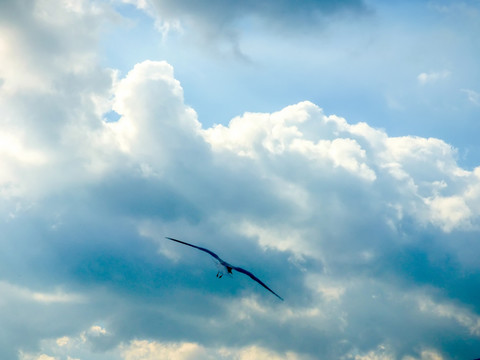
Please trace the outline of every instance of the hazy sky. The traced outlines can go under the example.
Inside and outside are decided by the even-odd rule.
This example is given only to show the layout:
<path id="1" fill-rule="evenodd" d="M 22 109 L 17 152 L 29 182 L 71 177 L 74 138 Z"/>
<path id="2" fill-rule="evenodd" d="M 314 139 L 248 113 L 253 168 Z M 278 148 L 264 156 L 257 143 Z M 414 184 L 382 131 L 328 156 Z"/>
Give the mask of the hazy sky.
<path id="1" fill-rule="evenodd" d="M 178 0 L 8 0 L 0 2 L 0 359 L 5 360 L 59 360 L 256 359 L 427 360 L 472 359 L 480 356 L 480 95 L 480 1 L 408 1 Z M 206 254 L 164 239 L 167 235 L 211 249 L 227 261 L 252 271 L 285 299 L 284 303 L 243 274 L 217 279 L 215 263 Z"/>

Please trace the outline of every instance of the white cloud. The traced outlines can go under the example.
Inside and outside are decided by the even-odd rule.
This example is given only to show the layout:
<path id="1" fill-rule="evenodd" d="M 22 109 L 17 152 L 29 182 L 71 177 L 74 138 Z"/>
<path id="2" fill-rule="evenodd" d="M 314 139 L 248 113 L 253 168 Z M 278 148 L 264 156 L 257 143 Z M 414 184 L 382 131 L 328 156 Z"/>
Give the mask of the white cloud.
<path id="1" fill-rule="evenodd" d="M 404 360 L 417 360 L 415 359 L 422 360 L 443 360 L 444 358 L 443 356 L 436 351 L 431 349 L 425 349 L 427 350 L 422 350 L 419 358 L 414 358 L 410 356 L 405 357 Z"/>
<path id="2" fill-rule="evenodd" d="M 424 72 L 420 73 L 417 77 L 418 82 L 422 85 L 425 85 L 430 83 L 434 83 L 440 80 L 447 79 L 450 75 L 450 71 L 446 70 L 441 70 L 443 71 L 435 72 Z"/>
<path id="3" fill-rule="evenodd" d="M 353 173 L 358 175 L 365 180 L 374 181 L 376 177 L 375 172 L 364 163 L 360 163 L 361 159 L 365 157 L 365 152 L 354 139 L 347 139 L 321 140 L 316 145 L 309 141 L 296 140 L 291 144 L 292 149 L 302 153 L 308 157 L 315 160 L 330 159 L 335 167 L 341 167 Z"/>
<path id="4" fill-rule="evenodd" d="M 480 93 L 470 89 L 462 89 L 460 90 L 466 94 L 469 101 L 475 105 L 480 105 Z"/>
<path id="5" fill-rule="evenodd" d="M 108 344 L 111 335 L 104 327 L 97 325 L 93 325 L 79 333 L 54 339 L 49 338 L 41 340 L 39 345 L 40 351 L 36 352 L 28 352 L 24 350 L 20 350 L 20 360 L 39 360 L 48 355 L 51 359 L 60 360 L 69 360 L 90 359 L 94 360 L 101 359 L 105 359 L 112 360 L 121 358 L 121 346 L 112 345 Z"/>
<path id="6" fill-rule="evenodd" d="M 328 279 L 328 277 L 309 274 L 306 281 L 309 286 L 318 293 L 319 293 L 324 300 L 328 302 L 340 302 L 345 293 L 346 289 L 346 285 L 336 283 Z"/>
<path id="7" fill-rule="evenodd" d="M 355 355 L 354 360 L 390 360 L 399 359 L 390 352 L 386 346 L 380 345 L 377 349 L 369 351 L 368 353 L 361 355 Z M 441 360 L 445 359 L 435 350 L 427 349 L 421 351 L 419 357 L 405 356 L 401 357 L 401 360 Z"/>
<path id="8" fill-rule="evenodd" d="M 428 297 L 422 296 L 417 299 L 419 308 L 422 312 L 429 313 L 442 318 L 452 319 L 465 328 L 472 334 L 480 338 L 480 316 L 466 309 L 451 303 L 438 303 Z"/>
<path id="9" fill-rule="evenodd" d="M 102 326 L 94 325 L 88 331 L 89 334 L 93 336 L 98 336 L 107 335 L 107 333 L 106 329 L 101 327 Z"/>
<path id="10" fill-rule="evenodd" d="M 354 359 L 357 360 L 393 360 L 395 357 L 390 353 L 388 351 L 385 346 L 381 345 L 379 345 L 377 349 L 369 351 L 369 352 L 363 355 L 355 355 Z"/>
<path id="11" fill-rule="evenodd" d="M 139 341 L 137 340 L 126 346 L 123 355 L 124 360 L 137 360 L 170 359 L 188 360 L 192 359 L 207 360 L 214 359 L 245 360 L 252 359 L 265 360 L 269 359 L 278 360 L 305 360 L 313 358 L 303 356 L 290 352 L 284 354 L 280 354 L 258 346 L 250 346 L 242 348 L 223 348 L 215 349 L 207 348 L 195 343 L 165 343 L 151 342 L 144 340 Z"/>
<path id="12" fill-rule="evenodd" d="M 215 360 L 219 359 L 228 360 L 247 360 L 252 359 L 265 360 L 269 359 L 280 360 L 309 360 L 313 359 L 312 357 L 294 353 L 289 351 L 284 353 L 279 353 L 256 345 L 241 347 L 207 347 L 194 342 L 164 342 L 144 340 L 134 340 L 120 345 L 110 351 L 112 359 L 133 360 L 154 360 L 158 359 L 171 360 Z M 56 345 L 51 342 L 43 342 L 44 351 L 54 355 L 39 354 L 20 352 L 20 360 L 51 360 L 66 359 L 70 360 L 82 358 L 97 358 L 97 356 L 85 340 L 83 334 L 89 332 L 87 331 L 79 336 L 69 340 L 66 348 L 65 336 L 60 344 L 58 339 Z"/>
<path id="13" fill-rule="evenodd" d="M 62 347 L 68 345 L 70 341 L 70 338 L 66 336 L 63 336 L 63 337 L 56 339 L 56 344 L 60 347 Z"/>
<path id="14" fill-rule="evenodd" d="M 393 197 L 389 205 L 395 207 L 402 214 L 417 217 L 420 223 L 427 222 L 437 225 L 446 231 L 461 227 L 468 228 L 471 218 L 478 220 L 478 214 L 472 211 L 464 193 L 464 185 L 477 183 L 474 174 L 459 167 L 456 162 L 456 150 L 439 139 L 414 137 L 388 137 L 385 133 L 371 128 L 365 124 L 349 125 L 345 120 L 333 116 L 327 117 L 313 104 L 307 102 L 295 105 L 273 114 L 245 114 L 241 117 L 233 119 L 227 127 L 220 125 L 204 130 L 204 136 L 216 152 L 228 151 L 239 156 L 248 156 L 261 170 L 270 167 L 273 162 L 294 160 L 308 165 L 308 170 L 304 168 L 303 178 L 306 179 L 318 172 L 332 174 L 329 176 L 342 176 L 335 168 L 341 168 L 354 179 L 362 179 L 375 184 L 377 177 L 390 177 L 389 189 L 378 188 L 380 192 L 386 190 L 384 200 Z M 290 176 L 280 171 L 274 175 L 286 179 Z M 320 193 L 310 193 L 306 198 L 316 197 Z M 311 211 L 310 207 L 304 211 Z"/>
<path id="15" fill-rule="evenodd" d="M 457 227 L 468 227 L 470 225 L 469 220 L 472 216 L 472 213 L 470 209 L 463 198 L 459 196 L 454 196 L 450 197 L 435 197 L 432 199 L 425 199 L 430 208 L 432 222 L 440 224 L 443 230 L 448 232 Z"/>
<path id="16" fill-rule="evenodd" d="M 123 3 L 127 3 L 135 5 L 138 8 L 143 9 L 147 9 L 149 6 L 149 2 L 146 0 L 122 0 Z"/>
<path id="17" fill-rule="evenodd" d="M 87 301 L 85 297 L 79 294 L 67 293 L 61 290 L 49 293 L 43 292 L 39 292 L 23 287 L 18 286 L 4 281 L 0 281 L 0 288 L 4 296 L 4 301 L 8 302 L 11 301 L 25 301 L 34 302 L 42 304 L 46 304 L 79 303 L 83 303 Z"/>
<path id="18" fill-rule="evenodd" d="M 205 137 L 214 149 L 226 149 L 231 150 L 242 156 L 259 157 L 259 150 L 265 150 L 273 155 L 282 155 L 283 153 L 296 152 L 315 162 L 329 161 L 336 167 L 341 167 L 367 180 L 375 180 L 375 174 L 362 160 L 365 156 L 365 152 L 355 140 L 350 138 L 335 138 L 335 133 L 329 133 L 329 127 L 337 127 L 336 131 L 342 130 L 343 120 L 323 115 L 321 110 L 311 103 L 305 102 L 297 105 L 288 107 L 279 112 L 271 114 L 246 114 L 242 117 L 233 119 L 227 128 L 221 125 L 205 130 Z M 317 142 L 308 138 L 310 130 L 319 130 Z M 321 135 L 325 135 L 327 139 L 323 139 Z"/>
<path id="19" fill-rule="evenodd" d="M 3 81 L 1 89 L 3 94 L 9 94 L 24 90 L 34 90 L 43 93 L 50 93 L 58 91 L 66 74 L 87 75 L 92 69 L 97 67 L 95 48 L 90 45 L 95 39 L 104 18 L 112 17 L 113 13 L 106 7 L 90 1 L 58 1 L 54 6 L 50 1 L 28 1 L 29 6 L 23 8 L 22 4 L 15 2 L 9 2 L 4 12 L 5 16 L 12 18 L 2 22 L 0 40 L 0 54 L 3 66 L 0 70 L 0 77 Z"/>
<path id="20" fill-rule="evenodd" d="M 19 355 L 19 359 L 22 360 L 57 360 L 59 359 L 45 354 L 35 355 L 33 355 L 21 353 Z"/>
<path id="21" fill-rule="evenodd" d="M 113 130 L 116 139 L 123 149 L 129 152 L 145 152 L 145 148 L 152 153 L 158 151 L 157 156 L 161 159 L 165 150 L 174 147 L 188 148 L 185 143 L 194 142 L 201 125 L 197 120 L 195 111 L 183 103 L 183 89 L 173 75 L 173 68 L 165 62 L 146 61 L 135 66 L 115 87 L 113 108 L 121 117 L 120 121 L 106 124 L 107 127 Z"/>
<path id="22" fill-rule="evenodd" d="M 153 342 L 144 341 L 133 341 L 123 352 L 123 358 L 126 360 L 151 360 L 160 358 L 165 359 L 177 359 L 181 360 L 200 359 L 214 359 L 214 355 L 208 355 L 206 350 L 200 345 L 193 343 L 182 343 L 164 344 Z"/>

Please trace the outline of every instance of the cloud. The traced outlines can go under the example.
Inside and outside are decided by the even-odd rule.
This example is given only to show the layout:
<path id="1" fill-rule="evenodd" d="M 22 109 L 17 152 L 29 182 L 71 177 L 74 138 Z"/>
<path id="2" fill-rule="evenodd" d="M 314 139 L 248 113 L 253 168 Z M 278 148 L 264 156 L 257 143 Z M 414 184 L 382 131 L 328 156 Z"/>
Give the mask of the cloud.
<path id="1" fill-rule="evenodd" d="M 477 92 L 473 90 L 467 89 L 462 89 L 460 90 L 466 94 L 469 101 L 475 105 L 480 105 L 480 93 Z"/>
<path id="2" fill-rule="evenodd" d="M 28 289 L 19 287 L 8 283 L 0 282 L 0 288 L 2 288 L 5 293 L 11 293 L 16 295 L 14 296 L 26 301 L 48 304 L 61 303 L 70 303 L 85 302 L 86 299 L 79 295 L 73 294 L 69 294 L 58 290 L 53 293 L 48 293 L 34 292 Z"/>
<path id="3" fill-rule="evenodd" d="M 450 75 L 450 71 L 446 70 L 445 70 L 438 72 L 420 73 L 417 77 L 419 84 L 424 85 L 431 83 L 434 83 L 440 80 L 448 78 Z"/>
<path id="4" fill-rule="evenodd" d="M 226 4 L 221 1 L 208 2 L 209 7 L 207 7 L 205 2 L 198 2 L 193 5 L 187 1 L 158 1 L 154 0 L 149 4 L 162 18 L 177 17 L 188 20 L 189 19 L 202 26 L 206 26 L 208 23 L 213 24 L 214 28 L 220 29 L 233 24 L 241 18 L 256 17 L 262 18 L 271 22 L 281 23 L 285 26 L 291 27 L 297 26 L 302 22 L 315 23 L 323 15 L 328 15 L 343 11 L 349 11 L 360 12 L 365 11 L 366 5 L 361 1 L 353 0 L 345 1 L 341 3 L 327 0 L 321 1 L 307 1 L 300 6 L 296 3 L 292 1 L 285 1 L 277 2 L 268 0 L 257 2 L 251 1 L 242 3 Z M 145 7 L 145 3 L 141 2 L 139 7 Z"/>
<path id="5" fill-rule="evenodd" d="M 387 347 L 380 345 L 377 349 L 369 351 L 368 353 L 355 355 L 354 360 L 393 360 L 397 358 L 391 353 Z M 427 349 L 421 351 L 420 356 L 418 357 L 407 356 L 402 358 L 402 360 L 443 360 L 444 358 L 439 354 L 433 350 Z"/>
<path id="6" fill-rule="evenodd" d="M 158 358 L 173 359 L 181 359 L 185 360 L 192 359 L 215 359 L 211 356 L 208 356 L 206 350 L 197 344 L 193 343 L 169 344 L 163 344 L 145 341 L 134 341 L 124 352 L 124 358 L 127 360 L 146 360 Z"/>
<path id="7" fill-rule="evenodd" d="M 313 28 L 324 26 L 329 19 L 341 14 L 366 15 L 369 11 L 367 5 L 361 0 L 350 0 L 339 2 L 327 0 L 315 0 L 305 1 L 300 5 L 296 2 L 290 0 L 284 1 L 274 1 L 270 0 L 227 3 L 220 1 L 198 1 L 194 3 L 187 1 L 162 1 L 152 0 L 147 2 L 143 1 L 134 2 L 137 7 L 144 10 L 156 19 L 157 27 L 165 34 L 169 29 L 184 30 L 188 32 L 204 45 L 222 52 L 226 51 L 240 57 L 245 58 L 240 46 L 241 35 L 249 25 L 258 24 L 272 32 L 280 32 L 285 36 L 291 32 L 301 33 Z"/>
<path id="8" fill-rule="evenodd" d="M 183 91 L 168 63 L 147 61 L 136 65 L 125 77 L 113 84 L 113 109 L 121 116 L 117 122 L 105 122 L 98 116 L 99 125 L 80 129 L 83 138 L 92 138 L 76 166 L 95 161 L 99 166 L 83 168 L 83 177 L 74 181 L 69 174 L 54 173 L 62 187 L 51 187 L 46 176 L 31 208 L 17 212 L 5 232 L 11 234 L 25 224 L 42 232 L 43 251 L 40 256 L 28 250 L 21 255 L 42 271 L 34 273 L 27 269 L 28 281 L 44 281 L 51 285 L 59 284 L 88 293 L 92 308 L 82 322 L 105 321 L 106 327 L 91 326 L 89 345 L 101 351 L 116 351 L 134 337 L 178 340 L 173 348 L 141 342 L 146 348 L 207 356 L 221 352 L 213 340 L 223 334 L 222 346 L 226 348 L 260 346 L 266 354 L 290 353 L 309 357 L 321 351 L 335 358 L 357 351 L 366 352 L 387 342 L 393 354 L 413 354 L 420 345 L 446 352 L 440 332 L 449 331 L 476 337 L 471 331 L 476 315 L 468 311 L 470 295 L 468 291 L 458 299 L 466 302 L 455 310 L 462 317 L 445 315 L 444 299 L 435 307 L 440 310 L 426 313 L 417 300 L 420 295 L 437 305 L 427 287 L 442 288 L 445 281 L 432 275 L 442 267 L 445 255 L 460 262 L 460 268 L 452 267 L 449 282 L 476 268 L 461 250 L 467 240 L 458 239 L 455 244 L 441 242 L 459 234 L 475 234 L 478 226 L 479 184 L 478 170 L 471 172 L 457 166 L 455 149 L 440 140 L 407 136 L 393 137 L 364 123 L 350 124 L 340 116 L 326 115 L 318 106 L 305 101 L 273 113 L 246 113 L 227 124 L 203 129 L 194 111 L 183 103 Z M 162 241 L 165 235 L 177 236 L 210 247 L 233 262 L 251 269 L 288 300 L 280 305 L 257 285 L 240 276 L 220 285 L 211 275 L 209 259 Z M 405 345 L 397 346 L 393 341 L 406 318 L 417 331 L 404 336 Z M 437 326 L 438 340 L 423 339 L 433 322 Z M 238 341 L 237 334 L 224 332 L 234 324 L 247 330 Z M 60 339 L 80 326 L 77 318 L 67 332 L 55 332 Z M 27 249 L 31 241 L 19 238 L 20 232 L 12 241 Z M 369 328 L 364 316 L 372 313 L 375 328 Z M 64 269 L 51 282 L 45 279 L 59 268 Z M 47 162 L 64 163 L 63 157 L 52 156 Z M 247 350 L 230 350 L 229 359 Z M 293 331 L 306 340 L 299 342 L 290 336 Z M 20 201 L 27 201 L 29 191 L 19 194 Z M 441 234 L 438 242 L 425 240 Z M 458 282 L 451 290 L 465 286 Z M 54 219 L 44 213 L 57 213 Z M 370 336 L 358 337 L 365 330 Z M 203 324 L 208 313 L 208 328 Z M 264 335 L 273 331 L 275 338 Z M 229 303 L 219 301 L 226 296 Z M 346 336 L 348 343 L 340 345 Z"/>
<path id="9" fill-rule="evenodd" d="M 72 8 L 67 1 L 55 11 L 72 17 L 72 22 L 80 28 L 78 49 L 66 23 L 45 23 L 40 4 L 23 18 L 25 28 L 5 21 L 0 37 L 8 45 L 2 55 L 28 59 L 2 72 L 1 102 L 0 253 L 0 322 L 7 331 L 0 333 L 0 358 L 5 359 L 82 359 L 146 359 L 157 356 L 240 359 L 249 357 L 307 359 L 323 354 L 328 358 L 454 358 L 474 358 L 479 345 L 477 305 L 480 196 L 480 168 L 465 170 L 457 162 L 457 151 L 441 139 L 410 136 L 394 137 L 365 123 L 353 124 L 338 115 L 329 115 L 317 105 L 305 100 L 271 113 L 245 113 L 232 119 L 229 124 L 204 127 L 193 108 L 185 104 L 182 87 L 169 63 L 149 60 L 136 64 L 124 77 L 76 54 L 92 53 L 104 13 L 85 1 L 83 8 Z M 252 271 L 286 299 L 282 303 L 243 274 L 218 281 L 209 256 L 166 242 L 163 236 L 174 236 L 210 248 L 226 259 Z M 62 64 L 58 68 L 32 60 L 46 61 L 48 51 L 32 47 L 34 32 L 44 27 L 49 31 L 37 34 L 46 43 L 55 42 L 54 57 Z M 13 14 L 20 10 L 13 4 L 2 6 Z M 106 119 L 111 110 L 120 116 L 114 122 Z M 28 80 L 14 77 L 28 72 Z"/>
<path id="10" fill-rule="evenodd" d="M 125 360 L 151 360 L 160 358 L 165 359 L 180 359 L 184 360 L 195 359 L 203 360 L 216 359 L 236 359 L 240 360 L 255 359 L 261 360 L 265 359 L 281 360 L 279 359 L 295 360 L 308 359 L 293 353 L 279 354 L 257 346 L 253 346 L 236 349 L 229 348 L 211 349 L 205 348 L 195 343 L 174 343 L 164 344 L 156 342 L 140 341 L 134 341 L 124 350 L 123 355 Z"/>
<path id="11" fill-rule="evenodd" d="M 327 343 L 358 332 L 365 322 L 359 313 L 388 305 L 413 318 L 422 312 L 408 311 L 410 300 L 391 301 L 382 288 L 386 279 L 370 271 L 377 267 L 401 279 L 408 275 L 394 259 L 403 249 L 404 238 L 422 244 L 416 233 L 448 233 L 455 230 L 471 232 L 478 222 L 478 176 L 455 165 L 455 150 L 441 140 L 410 137 L 394 138 L 363 123 L 352 125 L 338 116 L 328 116 L 310 101 L 293 105 L 272 114 L 247 113 L 232 120 L 229 125 L 202 129 L 194 111 L 183 103 L 183 93 L 170 65 L 146 60 L 113 85 L 113 109 L 122 117 L 116 122 L 105 122 L 87 129 L 81 128 L 84 137 L 93 139 L 76 166 L 95 160 L 101 170 L 85 166 L 82 178 L 73 182 L 69 174 L 55 173 L 62 188 L 51 187 L 47 178 L 37 186 L 43 190 L 32 208 L 17 213 L 10 226 L 16 229 L 33 216 L 46 232 L 41 258 L 25 253 L 36 266 L 51 263 L 41 274 L 28 273 L 32 280 L 45 276 L 59 267 L 64 269 L 57 281 L 77 288 L 105 286 L 109 289 L 101 301 L 110 302 L 115 292 L 137 292 L 136 301 L 150 293 L 160 298 L 159 323 L 172 322 L 179 328 L 189 326 L 189 337 L 196 342 L 205 341 L 195 352 L 214 345 L 207 339 L 225 331 L 222 323 L 244 324 L 251 333 L 243 339 L 245 347 L 271 327 L 279 327 L 281 341 L 263 339 L 262 346 L 277 351 L 313 354 L 320 350 L 335 356 L 339 354 Z M 198 241 L 216 250 L 222 250 L 240 264 L 255 253 L 245 265 L 260 272 L 261 277 L 293 303 L 282 310 L 271 312 L 272 300 L 245 279 L 240 279 L 219 291 L 226 297 L 232 290 L 240 299 L 222 306 L 206 333 L 199 315 L 217 302 L 218 285 L 208 282 L 208 260 L 161 242 L 165 234 Z M 149 336 L 167 336 L 166 330 L 137 320 L 129 331 L 119 330 L 134 319 L 146 316 L 143 310 L 131 308 L 134 300 L 125 300 L 128 311 L 121 315 L 111 308 L 107 313 L 116 314 L 109 322 L 112 332 L 107 342 L 96 344 L 101 349 L 107 349 L 141 331 Z M 284 340 L 292 326 L 301 334 L 313 333 L 326 336 L 324 343 L 309 342 L 302 344 Z M 364 350 L 390 339 L 376 332 L 370 339 L 349 339 Z M 298 280 L 307 269 L 326 277 L 327 283 L 336 282 L 335 287 L 322 285 L 323 281 L 312 277 L 308 284 Z M 396 328 L 400 319 L 386 317 L 386 312 L 376 319 L 383 327 Z M 153 251 L 155 247 L 179 254 L 175 264 Z M 182 298 L 183 291 L 197 293 L 198 311 Z M 131 224 L 118 230 L 112 223 L 125 216 Z M 365 293 L 367 278 L 377 278 L 377 284 Z M 58 214 L 55 219 L 39 217 L 46 209 Z M 69 183 L 81 188 L 82 197 L 71 193 Z M 461 320 L 457 326 L 470 332 L 470 322 Z M 434 269 L 439 266 L 433 258 L 422 265 Z M 393 286 L 390 291 L 396 295 L 410 291 Z M 358 287 L 344 278 L 356 273 Z M 47 162 L 64 163 L 63 157 L 51 156 Z M 423 286 L 413 275 L 412 290 Z M 381 300 L 368 300 L 370 295 L 379 291 Z M 82 209 L 95 208 L 94 218 Z M 364 305 L 351 303 L 350 299 L 363 299 Z M 31 195 L 28 191 L 19 195 L 23 201 Z M 226 338 L 224 346 L 233 346 L 232 338 Z M 194 269 L 197 261 L 201 261 L 201 273 Z M 73 235 L 86 225 L 90 230 Z M 444 318 L 443 312 L 427 315 Z M 73 201 L 81 207 L 64 206 Z M 163 289 L 174 290 L 167 297 Z M 330 315 L 320 308 L 333 309 Z M 68 239 L 68 246 L 62 245 L 62 239 Z M 175 313 L 170 313 L 169 306 L 175 306 Z M 177 288 L 180 281 L 185 289 Z"/>
<path id="12" fill-rule="evenodd" d="M 118 359 L 121 355 L 120 349 L 112 351 L 105 350 L 105 345 L 110 339 L 109 334 L 105 329 L 98 325 L 94 325 L 79 333 L 72 336 L 64 336 L 59 338 L 45 339 L 40 342 L 40 346 L 41 350 L 36 352 L 30 352 L 20 351 L 19 360 L 33 360 L 54 359 L 77 360 L 86 358 L 95 360 L 100 359 Z"/>
<path id="13" fill-rule="evenodd" d="M 306 360 L 312 359 L 312 357 L 308 357 L 289 352 L 281 354 L 258 346 L 209 348 L 196 343 L 188 342 L 163 342 L 143 340 L 134 340 L 130 342 L 122 345 L 111 354 L 117 359 L 133 360 L 175 359 L 184 360 L 236 359 L 239 360 L 256 359 L 263 360 L 269 359 Z M 70 354 L 74 353 L 78 356 L 82 356 L 96 359 L 95 353 L 88 350 L 88 343 L 84 340 L 84 333 L 75 338 L 61 338 L 56 340 L 56 346 L 51 341 L 50 344 L 45 343 L 49 355 L 45 354 L 22 353 L 19 360 L 37 360 L 66 359 L 70 360 L 77 359 L 65 354 Z"/>
<path id="14" fill-rule="evenodd" d="M 31 355 L 20 353 L 20 360 L 57 360 L 53 357 L 49 356 L 45 354 L 35 355 Z"/>

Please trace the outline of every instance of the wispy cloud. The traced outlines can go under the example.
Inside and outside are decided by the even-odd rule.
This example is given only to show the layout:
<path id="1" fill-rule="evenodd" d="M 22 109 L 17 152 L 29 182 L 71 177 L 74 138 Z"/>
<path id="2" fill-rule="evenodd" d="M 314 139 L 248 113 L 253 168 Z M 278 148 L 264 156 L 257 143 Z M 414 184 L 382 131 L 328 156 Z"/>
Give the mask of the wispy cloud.
<path id="1" fill-rule="evenodd" d="M 480 105 L 480 93 L 470 89 L 462 89 L 460 90 L 466 94 L 469 101 L 475 105 Z"/>
<path id="2" fill-rule="evenodd" d="M 429 83 L 434 83 L 441 80 L 446 79 L 450 76 L 450 71 L 446 70 L 441 70 L 443 71 L 435 72 L 426 72 L 420 73 L 417 77 L 418 82 L 422 85 L 431 84 Z"/>
<path id="3" fill-rule="evenodd" d="M 88 300 L 85 297 L 79 294 L 69 293 L 59 290 L 54 291 L 49 293 L 43 292 L 37 292 L 27 288 L 18 286 L 5 282 L 0 282 L 0 288 L 6 296 L 10 296 L 15 299 L 23 301 L 37 302 L 43 304 L 84 303 Z"/>

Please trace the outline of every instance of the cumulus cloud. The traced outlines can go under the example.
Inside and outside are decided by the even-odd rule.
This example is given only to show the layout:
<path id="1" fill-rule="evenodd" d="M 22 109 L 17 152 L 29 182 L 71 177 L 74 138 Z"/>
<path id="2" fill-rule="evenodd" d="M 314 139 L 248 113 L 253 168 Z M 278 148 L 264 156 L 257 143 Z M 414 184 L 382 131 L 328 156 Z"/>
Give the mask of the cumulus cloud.
<path id="1" fill-rule="evenodd" d="M 434 318 L 439 333 L 449 326 L 475 337 L 476 314 L 468 311 L 469 292 L 459 299 L 467 303 L 454 310 L 462 316 L 454 316 L 424 288 L 424 283 L 441 289 L 443 280 L 430 275 L 444 266 L 441 260 L 446 255 L 462 263 L 464 255 L 460 250 L 465 240 L 453 244 L 425 241 L 430 237 L 475 233 L 478 226 L 478 171 L 470 172 L 457 166 L 455 149 L 440 140 L 409 137 L 394 138 L 364 123 L 350 124 L 340 116 L 326 115 L 318 106 L 306 101 L 270 114 L 246 113 L 227 124 L 203 129 L 192 109 L 184 104 L 182 89 L 168 63 L 147 61 L 137 65 L 124 78 L 113 84 L 113 108 L 122 117 L 116 122 L 103 122 L 89 129 L 80 129 L 87 138 L 95 138 L 81 163 L 88 162 L 88 154 L 103 165 L 101 173 L 86 166 L 84 180 L 73 182 L 84 193 L 80 198 L 69 193 L 70 174 L 57 174 L 65 187 L 52 189 L 45 179 L 44 193 L 31 208 L 17 214 L 10 224 L 15 229 L 32 217 L 44 228 L 42 257 L 25 254 L 38 263 L 54 262 L 45 275 L 59 266 L 64 269 L 57 281 L 78 288 L 104 286 L 111 290 L 101 294 L 98 307 L 106 311 L 102 304 L 111 302 L 116 293 L 135 292 L 117 305 L 129 310 L 118 314 L 116 305 L 101 316 L 93 310 L 87 319 L 108 321 L 111 332 L 94 325 L 84 336 L 91 346 L 106 352 L 122 345 L 127 359 L 142 345 L 154 353 L 161 351 L 208 358 L 220 353 L 213 339 L 224 333 L 223 347 L 233 348 L 237 334 L 224 334 L 230 323 L 248 329 L 239 344 L 248 348 L 257 343 L 266 355 L 292 353 L 299 358 L 323 351 L 334 357 L 370 351 L 387 342 L 393 354 L 415 355 L 417 345 L 411 333 L 406 341 L 415 345 L 396 348 L 392 340 L 406 318 L 418 327 L 418 340 Z M 244 278 L 220 285 L 210 281 L 210 261 L 161 241 L 164 235 L 178 236 L 207 246 L 256 271 L 288 300 L 281 306 Z M 187 342 L 169 346 L 140 342 L 125 348 L 129 338 L 142 334 L 163 338 L 172 333 Z M 134 301 L 148 302 L 151 295 L 159 299 L 155 317 L 160 326 L 141 320 L 149 313 L 134 306 Z M 211 306 L 221 310 L 210 314 L 206 330 L 202 318 Z M 39 217 L 47 208 L 57 213 L 56 219 Z M 424 344 L 442 351 L 441 338 Z M 296 342 L 288 335 L 293 330 L 308 340 Z M 372 315 L 377 328 L 369 328 L 364 314 Z M 238 357 L 245 350 L 230 350 L 226 358 Z M 91 230 L 73 235 L 85 223 Z M 460 271 L 474 271 L 467 260 Z M 126 226 L 112 225 L 120 219 L 128 219 Z M 230 298 L 229 304 L 219 302 L 221 295 Z M 439 311 L 425 311 L 426 302 Z M 195 295 L 195 306 L 184 298 Z M 264 337 L 275 328 L 276 338 Z M 64 208 L 73 199 L 78 206 Z M 128 331 L 123 327 L 137 319 Z M 96 217 L 88 216 L 92 207 Z M 33 280 L 41 275 L 28 274 Z M 52 156 L 49 161 L 63 161 Z M 179 330 L 189 327 L 187 334 Z"/>
<path id="2" fill-rule="evenodd" d="M 146 60 L 136 65 L 123 77 L 98 65 L 86 67 L 82 56 L 74 62 L 76 51 L 93 54 L 89 40 L 97 36 L 93 25 L 100 26 L 104 13 L 87 1 L 80 8 L 67 1 L 57 10 L 77 20 L 84 49 L 74 47 L 72 34 L 60 23 L 42 35 L 44 40 L 58 40 L 57 57 L 64 65 L 55 70 L 32 61 L 31 35 L 44 23 L 41 1 L 25 19 L 33 22 L 24 28 L 4 21 L 4 27 L 19 34 L 17 45 L 1 55 L 20 58 L 18 48 L 31 51 L 29 61 L 10 67 L 12 74 L 28 72 L 29 80 L 19 81 L 5 71 L 1 91 L 0 247 L 0 322 L 6 331 L 0 333 L 0 358 L 5 359 L 108 359 L 145 360 L 156 357 L 244 359 L 249 358 L 310 359 L 322 354 L 327 358 L 475 358 L 479 343 L 477 291 L 480 281 L 477 255 L 480 206 L 480 167 L 469 171 L 458 166 L 456 149 L 440 139 L 409 136 L 394 137 L 365 123 L 353 124 L 338 115 L 329 115 L 313 102 L 300 102 L 271 113 L 243 113 L 226 124 L 204 128 L 194 109 L 185 104 L 182 87 L 168 62 Z M 164 241 L 164 236 L 173 236 L 206 246 L 238 265 L 250 269 L 286 299 L 282 303 L 251 280 L 241 276 L 218 280 L 209 257 Z M 117 121 L 105 121 L 105 115 L 114 110 L 120 117 Z M 3 43 L 13 44 L 8 31 L 0 33 Z M 20 5 L 1 6 L 15 13 Z M 458 343 L 458 339 L 468 339 L 468 345 Z"/>

